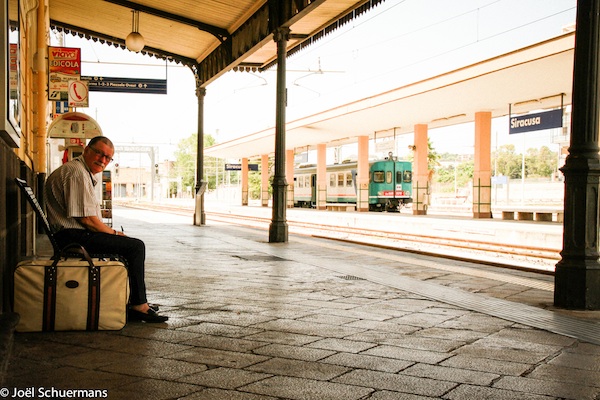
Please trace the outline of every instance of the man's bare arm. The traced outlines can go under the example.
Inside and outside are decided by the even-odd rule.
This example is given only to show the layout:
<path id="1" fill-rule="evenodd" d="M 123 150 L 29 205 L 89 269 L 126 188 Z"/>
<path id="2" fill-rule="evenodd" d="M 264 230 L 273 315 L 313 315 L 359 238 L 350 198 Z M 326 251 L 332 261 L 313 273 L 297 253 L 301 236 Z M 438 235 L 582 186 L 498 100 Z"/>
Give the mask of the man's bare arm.
<path id="1" fill-rule="evenodd" d="M 93 232 L 102 232 L 111 234 L 115 234 L 121 236 L 125 236 L 123 233 L 116 230 L 103 223 L 97 216 L 90 216 L 86 217 L 80 217 L 75 219 L 79 222 L 87 229 Z"/>

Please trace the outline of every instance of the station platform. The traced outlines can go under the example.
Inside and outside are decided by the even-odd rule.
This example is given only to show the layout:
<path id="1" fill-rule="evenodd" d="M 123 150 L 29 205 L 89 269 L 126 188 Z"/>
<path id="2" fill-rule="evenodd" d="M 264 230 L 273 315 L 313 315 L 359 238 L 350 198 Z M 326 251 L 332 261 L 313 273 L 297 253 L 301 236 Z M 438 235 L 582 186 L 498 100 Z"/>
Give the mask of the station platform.
<path id="1" fill-rule="evenodd" d="M 268 243 L 268 231 L 208 221 L 206 226 L 193 226 L 190 217 L 139 209 L 117 208 L 113 211 L 114 224 L 127 234 L 144 240 L 147 246 L 146 277 L 149 301 L 159 304 L 169 321 L 163 324 L 129 323 L 123 330 L 112 332 L 69 332 L 16 334 L 2 393 L 48 390 L 99 390 L 105 399 L 344 399 L 599 399 L 600 391 L 600 312 L 567 311 L 553 308 L 553 277 L 520 271 L 495 269 L 481 264 L 437 258 L 306 236 L 290 234 L 289 243 Z"/>
<path id="2" fill-rule="evenodd" d="M 398 213 L 376 212 L 364 212 L 348 211 L 340 212 L 298 208 L 287 208 L 286 217 L 289 222 L 311 222 L 323 225 L 341 226 L 393 233 L 403 233 L 418 236 L 434 236 L 440 238 L 460 239 L 470 241 L 497 243 L 514 246 L 522 245 L 550 249 L 555 249 L 558 254 L 562 248 L 563 230 L 563 224 L 555 221 L 533 221 L 505 220 L 501 218 L 501 212 L 495 212 L 492 219 L 474 219 L 471 212 L 458 211 L 447 208 L 441 209 L 431 208 L 426 215 L 413 215 L 411 209 L 405 209 Z M 255 216 L 271 219 L 272 214 L 271 207 L 249 206 L 240 206 L 213 202 L 206 208 L 215 211 L 226 212 L 231 214 Z M 190 210 L 193 210 L 193 204 L 187 204 Z"/>

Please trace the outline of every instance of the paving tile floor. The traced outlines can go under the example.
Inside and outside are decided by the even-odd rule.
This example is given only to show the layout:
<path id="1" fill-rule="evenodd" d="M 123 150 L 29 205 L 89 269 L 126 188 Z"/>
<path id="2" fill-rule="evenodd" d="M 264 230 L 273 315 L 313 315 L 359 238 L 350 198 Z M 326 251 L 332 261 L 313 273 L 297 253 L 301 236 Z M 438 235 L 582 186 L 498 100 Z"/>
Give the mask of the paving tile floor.
<path id="1" fill-rule="evenodd" d="M 24 399 L 30 389 L 39 397 L 72 398 L 76 397 L 122 399 L 319 399 L 600 399 L 600 327 L 598 313 L 571 312 L 552 309 L 552 278 L 519 272 L 490 274 L 489 267 L 291 235 L 288 243 L 269 244 L 266 231 L 208 222 L 205 227 L 192 226 L 189 218 L 141 210 L 115 209 L 115 223 L 131 235 L 143 239 L 148 247 L 146 270 L 150 301 L 161 305 L 161 312 L 171 317 L 167 324 L 131 323 L 118 332 L 65 332 L 16 334 L 4 389 Z"/>

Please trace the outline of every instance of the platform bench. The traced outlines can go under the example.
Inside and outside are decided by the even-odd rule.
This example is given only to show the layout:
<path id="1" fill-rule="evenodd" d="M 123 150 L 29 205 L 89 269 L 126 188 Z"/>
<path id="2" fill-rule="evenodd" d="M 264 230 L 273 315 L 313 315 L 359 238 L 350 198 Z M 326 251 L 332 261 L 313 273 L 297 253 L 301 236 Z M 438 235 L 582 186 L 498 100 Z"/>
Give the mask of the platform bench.
<path id="1" fill-rule="evenodd" d="M 344 203 L 327 203 L 325 208 L 329 211 L 355 211 L 356 209 L 356 205 L 352 204 Z"/>
<path id="2" fill-rule="evenodd" d="M 556 222 L 563 222 L 564 218 L 564 210 L 544 210 L 538 211 L 531 209 L 506 209 L 502 211 L 502 220 L 515 220 L 515 215 L 516 213 L 516 219 L 524 221 L 528 220 L 533 221 L 533 220 L 537 221 L 552 222 L 553 220 L 553 215 L 556 215 Z"/>

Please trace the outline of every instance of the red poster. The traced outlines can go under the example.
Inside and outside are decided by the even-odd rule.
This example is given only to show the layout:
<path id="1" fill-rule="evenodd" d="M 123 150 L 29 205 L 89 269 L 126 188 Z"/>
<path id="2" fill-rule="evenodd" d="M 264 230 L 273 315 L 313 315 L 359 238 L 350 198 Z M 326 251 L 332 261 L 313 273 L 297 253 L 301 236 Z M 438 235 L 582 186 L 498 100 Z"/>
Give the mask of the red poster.
<path id="1" fill-rule="evenodd" d="M 48 51 L 49 89 L 49 99 L 53 101 L 63 101 L 68 100 L 68 95 L 69 81 L 75 80 L 79 80 L 81 75 L 81 52 L 79 48 L 55 47 L 49 47 Z"/>
<path id="2" fill-rule="evenodd" d="M 12 99 L 17 99 L 18 95 L 18 48 L 17 44 L 11 43 L 10 46 L 9 69 L 9 75 L 10 97 Z"/>

